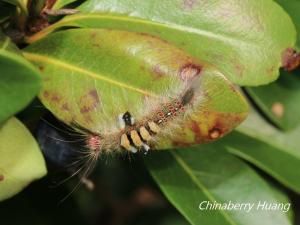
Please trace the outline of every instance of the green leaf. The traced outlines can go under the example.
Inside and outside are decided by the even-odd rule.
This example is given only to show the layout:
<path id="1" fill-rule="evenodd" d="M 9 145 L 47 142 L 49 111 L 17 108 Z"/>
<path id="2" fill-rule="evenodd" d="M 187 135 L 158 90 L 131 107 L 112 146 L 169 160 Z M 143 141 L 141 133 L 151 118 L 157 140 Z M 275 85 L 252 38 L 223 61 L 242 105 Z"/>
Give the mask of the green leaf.
<path id="1" fill-rule="evenodd" d="M 291 72 L 282 71 L 279 79 L 275 82 L 266 86 L 262 86 L 253 88 L 246 88 L 247 92 L 257 105 L 270 120 L 277 126 L 282 129 L 287 130 L 294 128 L 300 123 L 300 118 L 294 115 L 300 115 L 300 106 L 296 103 L 300 101 L 300 80 L 298 75 L 300 75 L 299 71 L 295 71 Z"/>
<path id="2" fill-rule="evenodd" d="M 296 40 L 296 34 L 294 26 L 290 18 L 277 4 L 270 0 L 259 1 L 255 0 L 245 1 L 234 0 L 228 1 L 219 0 L 215 1 L 173 0 L 162 1 L 158 0 L 147 1 L 133 0 L 91 0 L 85 2 L 78 8 L 82 13 L 67 17 L 28 39 L 28 41 L 32 42 L 63 26 L 71 26 L 118 29 L 146 33 L 157 36 L 170 42 L 185 50 L 193 56 L 214 65 L 233 82 L 242 85 L 254 86 L 268 83 L 275 80 L 279 74 L 278 70 L 282 63 L 282 55 L 287 48 L 294 47 Z"/>
<path id="3" fill-rule="evenodd" d="M 300 119 L 297 115 L 300 113 L 300 109 L 296 103 L 300 101 L 300 80 L 298 79 L 300 70 L 291 72 L 281 71 L 281 76 L 276 82 L 269 85 L 256 88 L 247 88 L 246 91 L 258 106 L 271 121 L 277 126 L 285 130 L 292 129 L 300 123 Z M 300 1 L 296 0 L 276 0 L 291 16 L 295 24 L 296 28 L 298 32 L 297 39 L 297 45 L 300 46 Z"/>
<path id="4" fill-rule="evenodd" d="M 261 210 L 256 210 L 259 202 L 278 203 L 277 197 L 267 183 L 262 179 L 247 165 L 237 158 L 227 153 L 223 145 L 218 143 L 212 143 L 207 145 L 203 145 L 197 149 L 186 149 L 167 151 L 152 154 L 147 157 L 146 162 L 151 173 L 166 196 L 171 202 L 185 217 L 191 224 L 212 224 L 210 225 L 235 224 L 247 225 L 260 224 L 262 220 L 264 224 L 277 225 L 290 224 L 287 214 L 281 211 Z M 223 203 L 254 203 L 254 208 L 248 212 L 244 210 L 199 210 L 199 204 L 204 201 Z"/>
<path id="5" fill-rule="evenodd" d="M 251 137 L 281 149 L 281 150 L 291 154 L 295 155 L 295 157 L 300 157 L 300 153 L 298 149 L 300 145 L 299 133 L 300 131 L 300 125 L 291 130 L 286 132 L 283 132 L 277 129 L 262 118 L 257 112 L 252 109 L 248 117 L 237 129 L 239 131 Z"/>
<path id="6" fill-rule="evenodd" d="M 84 127 L 96 132 L 107 129 L 112 126 L 117 126 L 116 121 L 119 115 L 128 111 L 138 120 L 148 114 L 154 113 L 153 109 L 161 105 L 166 96 L 177 96 L 182 90 L 185 78 L 190 76 L 199 75 L 200 84 L 194 85 L 199 87 L 199 95 L 196 92 L 192 110 L 189 117 L 185 117 L 184 126 L 178 126 L 172 130 L 173 138 L 158 141 L 160 148 L 168 148 L 172 146 L 188 145 L 213 140 L 222 136 L 242 121 L 247 114 L 248 106 L 243 97 L 227 79 L 216 69 L 188 55 L 183 51 L 156 37 L 143 34 L 122 31 L 94 29 L 76 29 L 56 33 L 31 45 L 25 49 L 24 55 L 40 68 L 44 82 L 40 98 L 45 106 L 63 121 L 69 124 L 75 121 Z"/>
<path id="7" fill-rule="evenodd" d="M 273 146 L 262 141 L 257 140 L 242 133 L 238 132 L 233 132 L 223 140 L 222 138 L 222 142 L 230 152 L 250 162 L 256 166 L 263 170 L 283 184 L 298 193 L 300 193 L 300 172 L 298 168 L 300 163 L 300 157 L 294 154 L 284 151 L 280 148 Z"/>
<path id="8" fill-rule="evenodd" d="M 246 160 L 265 171 L 286 186 L 298 193 L 300 192 L 299 170 L 300 158 L 299 148 L 300 142 L 299 138 L 300 126 L 299 126 L 292 130 L 284 133 L 267 123 L 260 115 L 253 111 L 252 111 L 246 121 L 240 125 L 237 129 L 240 133 L 234 133 L 233 136 L 228 136 L 228 139 L 224 139 L 224 141 L 228 140 L 226 144 L 230 151 Z"/>
<path id="9" fill-rule="evenodd" d="M 1 72 L 0 81 L 0 123 L 13 115 L 25 107 L 33 98 L 38 92 L 40 87 L 40 78 L 38 72 L 21 54 L 15 45 L 11 42 L 9 38 L 0 33 L 0 68 Z"/>
<path id="10" fill-rule="evenodd" d="M 298 0 L 274 0 L 279 4 L 288 12 L 295 24 L 298 35 L 297 36 L 297 46 L 300 46 L 300 13 L 299 15 L 300 9 L 300 1 Z"/>
<path id="11" fill-rule="evenodd" d="M 35 140 L 25 126 L 15 118 L 10 118 L 0 129 L 0 197 L 0 201 L 11 197 L 22 190 L 26 186 L 33 181 L 42 177 L 46 174 L 46 170 L 45 163 L 43 157 Z"/>

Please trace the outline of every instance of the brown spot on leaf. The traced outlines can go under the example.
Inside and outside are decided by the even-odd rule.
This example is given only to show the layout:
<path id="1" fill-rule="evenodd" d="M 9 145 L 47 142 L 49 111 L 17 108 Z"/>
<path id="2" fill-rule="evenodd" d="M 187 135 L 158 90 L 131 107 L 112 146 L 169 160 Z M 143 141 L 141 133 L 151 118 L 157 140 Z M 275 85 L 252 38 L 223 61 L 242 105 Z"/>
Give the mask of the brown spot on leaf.
<path id="1" fill-rule="evenodd" d="M 55 93 L 52 93 L 50 101 L 54 102 L 55 103 L 59 103 L 62 99 L 62 98 L 59 94 Z"/>
<path id="2" fill-rule="evenodd" d="M 191 124 L 191 128 L 195 136 L 194 137 L 195 143 L 201 143 L 202 139 L 201 130 L 197 122 L 193 121 Z"/>
<path id="3" fill-rule="evenodd" d="M 51 101 L 53 103 L 59 103 L 62 99 L 62 98 L 58 93 L 49 91 L 45 90 L 47 91 L 45 91 L 42 93 L 43 97 L 49 101 Z"/>
<path id="4" fill-rule="evenodd" d="M 179 140 L 174 140 L 172 143 L 172 145 L 178 147 L 183 147 L 181 148 L 185 147 L 189 147 L 191 144 L 190 143 Z"/>
<path id="5" fill-rule="evenodd" d="M 221 131 L 217 128 L 213 128 L 213 129 L 209 131 L 209 137 L 212 139 L 216 139 L 220 137 L 221 135 Z"/>
<path id="6" fill-rule="evenodd" d="M 4 175 L 0 174 L 0 182 L 4 180 L 5 179 Z"/>
<path id="7" fill-rule="evenodd" d="M 186 64 L 180 68 L 179 73 L 179 77 L 183 80 L 187 80 L 200 74 L 202 69 L 203 68 L 199 65 L 191 63 L 187 63 L 189 64 Z"/>
<path id="8" fill-rule="evenodd" d="M 283 104 L 279 102 L 275 102 L 272 106 L 272 111 L 275 116 L 279 118 L 282 118 L 284 114 L 284 108 Z"/>
<path id="9" fill-rule="evenodd" d="M 79 103 L 81 107 L 80 108 L 80 112 L 83 113 L 87 113 L 95 109 L 99 103 L 100 101 L 98 94 L 96 90 L 97 89 L 93 89 L 85 95 L 84 95 L 80 98 L 80 102 Z"/>
<path id="10" fill-rule="evenodd" d="M 43 93 L 43 97 L 46 98 L 48 98 L 50 95 L 48 91 L 44 91 Z"/>
<path id="11" fill-rule="evenodd" d="M 68 103 L 64 103 L 61 108 L 62 108 L 62 110 L 66 111 L 70 111 L 70 107 L 69 107 Z"/>
<path id="12" fill-rule="evenodd" d="M 92 40 L 93 39 L 97 36 L 97 32 L 93 31 L 95 32 L 91 32 L 90 37 L 91 35 Z"/>
<path id="13" fill-rule="evenodd" d="M 97 38 L 98 34 L 95 30 L 95 32 L 93 32 L 90 34 L 92 41 L 92 45 L 95 47 L 100 48 L 101 46 L 98 39 Z"/>
<path id="14" fill-rule="evenodd" d="M 86 114 L 88 115 L 84 116 L 84 121 L 88 124 L 93 124 L 93 121 L 90 115 Z"/>
<path id="15" fill-rule="evenodd" d="M 51 79 L 48 77 L 43 77 L 43 81 L 46 82 L 50 81 Z"/>
<path id="16" fill-rule="evenodd" d="M 184 9 L 191 10 L 194 8 L 197 3 L 197 0 L 183 0 L 183 3 Z"/>
<path id="17" fill-rule="evenodd" d="M 217 117 L 215 121 L 214 126 L 209 130 L 208 135 L 209 135 L 208 138 L 212 140 L 218 139 L 218 138 L 222 137 L 225 133 L 229 132 L 229 126 L 230 128 L 231 124 L 226 124 L 226 121 L 222 120 L 221 119 Z M 238 119 L 232 117 L 232 120 Z"/>
<path id="18" fill-rule="evenodd" d="M 297 53 L 294 49 L 290 48 L 289 48 L 283 53 L 282 60 L 282 66 L 285 70 L 290 71 L 294 70 L 295 69 L 300 65 L 300 53 Z"/>
<path id="19" fill-rule="evenodd" d="M 41 72 L 45 71 L 44 70 L 44 66 L 41 65 L 39 66 L 38 67 Z"/>
<path id="20" fill-rule="evenodd" d="M 273 66 L 267 69 L 267 74 L 269 75 L 273 75 L 276 71 L 277 70 L 275 66 Z"/>
<path id="21" fill-rule="evenodd" d="M 239 63 L 235 63 L 234 66 L 234 68 L 238 76 L 239 75 L 241 78 L 243 76 L 244 70 L 245 70 L 243 65 Z"/>

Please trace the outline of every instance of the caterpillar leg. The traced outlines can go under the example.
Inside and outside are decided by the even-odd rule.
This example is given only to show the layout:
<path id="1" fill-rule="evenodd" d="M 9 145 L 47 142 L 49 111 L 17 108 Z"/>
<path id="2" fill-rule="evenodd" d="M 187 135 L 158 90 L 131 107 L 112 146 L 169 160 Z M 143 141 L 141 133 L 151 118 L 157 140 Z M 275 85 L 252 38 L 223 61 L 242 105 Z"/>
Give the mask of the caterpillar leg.
<path id="1" fill-rule="evenodd" d="M 150 148 L 149 145 L 148 145 L 144 143 L 143 142 L 142 149 L 142 150 L 145 155 L 149 152 Z"/>

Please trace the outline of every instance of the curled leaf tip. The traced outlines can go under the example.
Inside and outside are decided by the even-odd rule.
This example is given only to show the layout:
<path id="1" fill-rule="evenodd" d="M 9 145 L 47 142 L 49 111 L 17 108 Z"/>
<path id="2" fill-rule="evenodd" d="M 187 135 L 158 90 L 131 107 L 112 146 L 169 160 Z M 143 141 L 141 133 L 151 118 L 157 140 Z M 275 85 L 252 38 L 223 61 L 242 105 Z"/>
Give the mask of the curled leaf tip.
<path id="1" fill-rule="evenodd" d="M 282 66 L 285 70 L 290 71 L 292 71 L 296 69 L 300 64 L 300 53 L 295 50 L 291 48 L 289 48 L 284 52 L 282 61 Z"/>

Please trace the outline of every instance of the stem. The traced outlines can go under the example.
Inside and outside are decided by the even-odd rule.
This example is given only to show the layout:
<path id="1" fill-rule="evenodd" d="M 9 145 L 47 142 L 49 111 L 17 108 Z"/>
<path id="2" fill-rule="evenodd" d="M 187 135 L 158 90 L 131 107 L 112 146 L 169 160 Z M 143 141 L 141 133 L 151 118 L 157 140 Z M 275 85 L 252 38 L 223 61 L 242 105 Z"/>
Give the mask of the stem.
<path id="1" fill-rule="evenodd" d="M 283 61 L 282 66 L 285 70 L 290 71 L 292 71 L 296 69 L 300 66 L 300 52 L 298 52 L 295 50 L 291 48 L 288 48 L 285 52 L 283 56 Z"/>

